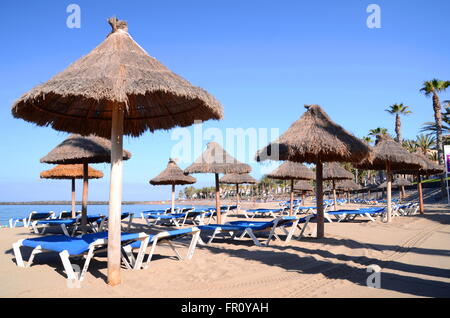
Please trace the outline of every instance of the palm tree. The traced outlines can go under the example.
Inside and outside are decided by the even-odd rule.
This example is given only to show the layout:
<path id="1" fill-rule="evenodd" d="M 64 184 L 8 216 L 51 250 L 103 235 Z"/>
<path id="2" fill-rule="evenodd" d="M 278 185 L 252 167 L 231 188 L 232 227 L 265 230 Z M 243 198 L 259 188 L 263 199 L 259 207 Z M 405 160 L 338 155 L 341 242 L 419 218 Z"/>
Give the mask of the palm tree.
<path id="1" fill-rule="evenodd" d="M 435 137 L 434 137 L 430 134 L 425 135 L 423 134 L 417 136 L 416 143 L 417 147 L 423 154 L 427 156 L 429 152 L 435 145 Z"/>
<path id="2" fill-rule="evenodd" d="M 366 136 L 361 139 L 366 142 L 366 143 L 370 145 L 371 144 L 373 143 L 373 139 L 369 136 Z"/>
<path id="3" fill-rule="evenodd" d="M 402 140 L 402 144 L 403 148 L 404 148 L 410 152 L 415 152 L 417 150 L 418 146 L 416 141 L 415 140 L 405 139 L 407 140 Z"/>
<path id="4" fill-rule="evenodd" d="M 373 129 L 370 130 L 368 135 L 371 136 L 375 137 L 379 135 L 388 135 L 388 130 L 386 128 L 382 128 L 378 127 L 379 128 Z"/>
<path id="5" fill-rule="evenodd" d="M 407 115 L 411 113 L 410 109 L 409 111 L 409 106 L 406 106 L 402 103 L 398 104 L 394 104 L 389 107 L 386 111 L 391 114 L 396 116 L 395 130 L 396 134 L 396 141 L 401 143 L 402 142 L 401 133 L 401 124 L 400 115 Z"/>
<path id="6" fill-rule="evenodd" d="M 445 91 L 450 85 L 450 81 L 443 81 L 436 79 L 431 80 L 423 82 L 423 87 L 419 90 L 424 93 L 426 97 L 432 96 L 435 121 L 436 133 L 436 148 L 437 146 L 439 164 L 444 164 L 442 141 L 442 119 L 441 106 L 439 97 L 438 93 Z"/>

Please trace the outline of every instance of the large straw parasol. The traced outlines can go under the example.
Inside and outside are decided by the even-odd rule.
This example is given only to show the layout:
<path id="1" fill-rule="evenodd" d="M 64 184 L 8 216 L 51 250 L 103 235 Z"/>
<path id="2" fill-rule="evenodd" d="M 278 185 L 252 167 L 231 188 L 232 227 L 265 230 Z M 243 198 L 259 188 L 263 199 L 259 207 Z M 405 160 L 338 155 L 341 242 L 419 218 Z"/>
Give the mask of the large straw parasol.
<path id="1" fill-rule="evenodd" d="M 426 176 L 443 173 L 446 169 L 444 167 L 439 165 L 428 158 L 421 152 L 416 152 L 412 153 L 422 162 L 422 168 L 409 170 L 406 169 L 395 171 L 395 173 L 402 174 L 412 174 L 416 175 L 417 179 L 417 183 L 419 196 L 419 201 L 420 213 L 423 214 L 425 213 L 424 210 L 423 193 L 422 188 L 422 176 Z"/>
<path id="2" fill-rule="evenodd" d="M 70 164 L 81 164 L 83 167 L 83 182 L 82 205 L 82 221 L 83 231 L 86 225 L 87 219 L 88 184 L 88 163 L 95 163 L 110 162 L 111 154 L 111 142 L 107 139 L 92 135 L 85 137 L 77 134 L 73 134 L 58 145 L 45 156 L 40 159 L 40 163 L 61 164 L 65 165 Z M 122 155 L 124 160 L 131 158 L 131 153 L 125 150 Z"/>
<path id="3" fill-rule="evenodd" d="M 251 167 L 248 165 L 240 162 L 229 154 L 216 142 L 211 142 L 207 144 L 207 148 L 197 160 L 183 171 L 186 173 L 215 173 L 216 199 L 216 211 L 219 225 L 221 223 L 220 199 L 219 176 L 220 173 L 225 174 L 235 173 L 242 174 L 251 172 Z"/>
<path id="4" fill-rule="evenodd" d="M 111 160 L 111 174 L 108 231 L 108 285 L 118 285 L 121 281 L 120 264 L 121 260 L 120 245 L 120 219 L 122 196 L 122 159 L 123 135 L 139 136 L 147 130 L 152 131 L 180 126 L 188 126 L 195 122 L 223 118 L 223 110 L 219 102 L 212 96 L 202 89 L 191 85 L 188 81 L 173 73 L 154 58 L 149 56 L 133 39 L 129 34 L 126 22 L 111 17 L 108 21 L 113 30 L 103 42 L 87 55 L 81 58 L 47 82 L 36 87 L 21 97 L 13 106 L 12 112 L 15 117 L 21 118 L 41 126 L 51 126 L 57 130 L 79 133 L 86 135 L 91 133 L 105 137 L 110 137 L 112 143 Z"/>
<path id="5" fill-rule="evenodd" d="M 269 178 L 283 180 L 290 180 L 291 189 L 290 190 L 290 210 L 289 215 L 292 216 L 293 214 L 294 187 L 294 180 L 310 180 L 314 179 L 314 173 L 304 165 L 298 162 L 286 161 L 280 166 L 276 169 L 267 175 Z M 304 204 L 304 200 L 302 200 L 302 204 Z"/>
<path id="6" fill-rule="evenodd" d="M 196 180 L 194 177 L 184 174 L 182 168 L 181 170 L 173 159 L 169 159 L 168 165 L 167 165 L 166 169 L 162 171 L 159 175 L 149 181 L 150 184 L 155 185 L 172 185 L 172 195 L 171 199 L 172 201 L 171 210 L 172 214 L 174 212 L 175 198 L 175 185 L 181 185 L 192 184 L 196 182 Z"/>
<path id="7" fill-rule="evenodd" d="M 422 163 L 414 156 L 406 150 L 397 142 L 393 140 L 390 136 L 384 135 L 378 135 L 376 144 L 370 153 L 371 161 L 367 160 L 355 165 L 355 168 L 373 170 L 386 170 L 387 178 L 387 206 L 388 204 L 387 222 L 390 222 L 391 218 L 391 199 L 392 177 L 392 171 L 403 169 L 419 169 L 422 167 Z"/>
<path id="8" fill-rule="evenodd" d="M 353 191 L 361 189 L 362 187 L 354 181 L 349 179 L 345 180 L 337 181 L 335 185 L 335 189 L 340 190 L 347 192 L 347 197 L 348 201 L 350 198 L 350 194 L 349 196 L 350 191 Z"/>
<path id="9" fill-rule="evenodd" d="M 364 159 L 369 155 L 369 146 L 332 121 L 326 113 L 317 105 L 305 105 L 307 110 L 301 118 L 292 124 L 290 128 L 279 138 L 273 143 L 259 151 L 256 159 L 259 161 L 272 159 L 273 160 L 288 160 L 298 162 L 316 163 L 316 185 L 317 207 L 317 237 L 321 238 L 324 237 L 323 185 L 323 162 L 359 162 Z"/>
<path id="10" fill-rule="evenodd" d="M 335 162 L 330 162 L 325 164 L 324 163 L 323 174 L 323 180 L 328 180 L 332 181 L 332 185 L 331 186 L 333 194 L 334 205 L 334 209 L 337 210 L 336 189 L 336 181 L 341 180 L 350 180 L 354 178 L 353 174 L 345 169 L 337 163 Z"/>
<path id="11" fill-rule="evenodd" d="M 40 174 L 40 178 L 45 179 L 66 179 L 71 180 L 72 190 L 72 194 L 71 199 L 72 201 L 71 208 L 72 218 L 76 217 L 76 211 L 75 204 L 76 206 L 75 197 L 75 179 L 83 179 L 83 165 L 80 164 L 76 165 L 75 164 L 71 165 L 58 165 L 49 170 L 42 171 Z M 103 172 L 100 171 L 88 166 L 88 179 L 98 179 L 103 177 Z"/>
<path id="12" fill-rule="evenodd" d="M 233 173 L 229 173 L 231 174 L 225 174 L 219 181 L 220 183 L 229 184 L 235 184 L 236 186 L 236 193 L 237 207 L 238 213 L 240 210 L 240 202 L 239 185 L 242 184 L 256 184 L 257 182 L 252 176 L 247 173 L 241 174 Z"/>

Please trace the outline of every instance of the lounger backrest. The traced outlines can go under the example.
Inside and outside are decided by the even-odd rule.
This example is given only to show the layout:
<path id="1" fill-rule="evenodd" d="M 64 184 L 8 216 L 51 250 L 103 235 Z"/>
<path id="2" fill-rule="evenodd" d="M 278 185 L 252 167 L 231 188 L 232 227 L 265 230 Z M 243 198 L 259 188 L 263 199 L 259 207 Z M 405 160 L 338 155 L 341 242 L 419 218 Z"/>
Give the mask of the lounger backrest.
<path id="1" fill-rule="evenodd" d="M 47 212 L 38 212 L 34 211 L 30 213 L 28 221 L 28 224 L 31 224 L 32 221 L 41 220 L 53 217 L 54 216 L 54 212 L 53 211 Z"/>

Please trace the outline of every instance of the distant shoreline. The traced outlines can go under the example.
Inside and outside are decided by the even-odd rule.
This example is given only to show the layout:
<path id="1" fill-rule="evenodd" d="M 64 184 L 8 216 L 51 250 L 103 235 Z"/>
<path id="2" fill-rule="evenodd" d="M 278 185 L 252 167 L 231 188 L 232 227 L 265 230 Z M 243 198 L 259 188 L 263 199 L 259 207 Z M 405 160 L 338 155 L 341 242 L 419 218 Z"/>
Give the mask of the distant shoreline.
<path id="1" fill-rule="evenodd" d="M 71 201 L 28 201 L 24 202 L 0 202 L 0 206 L 3 205 L 72 205 Z M 159 201 L 123 201 L 121 205 L 170 205 L 171 201 L 167 200 Z M 175 204 L 190 205 L 209 205 L 213 203 L 212 201 L 200 200 L 177 200 Z M 88 205 L 107 205 L 110 203 L 107 201 L 88 201 Z M 81 201 L 77 201 L 75 205 L 82 205 Z"/>

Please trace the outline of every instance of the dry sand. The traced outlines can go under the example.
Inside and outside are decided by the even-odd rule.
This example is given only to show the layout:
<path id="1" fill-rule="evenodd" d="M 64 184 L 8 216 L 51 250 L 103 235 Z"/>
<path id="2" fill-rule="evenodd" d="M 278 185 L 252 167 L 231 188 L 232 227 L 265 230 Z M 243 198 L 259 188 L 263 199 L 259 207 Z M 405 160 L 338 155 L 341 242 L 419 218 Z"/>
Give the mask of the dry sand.
<path id="1" fill-rule="evenodd" d="M 0 297 L 450 297 L 450 216 L 445 205 L 426 205 L 427 216 L 396 217 L 390 224 L 366 221 L 326 224 L 326 239 L 318 240 L 311 237 L 286 243 L 275 241 L 268 247 L 255 247 L 249 239 L 242 241 L 219 240 L 208 247 L 198 246 L 193 259 L 189 261 L 178 261 L 173 256 L 173 252 L 166 246 L 157 247 L 156 256 L 148 269 L 137 271 L 123 270 L 123 284 L 116 287 L 109 287 L 105 284 L 106 274 L 106 258 L 101 255 L 92 261 L 87 275 L 80 288 L 68 288 L 58 255 L 51 253 L 37 255 L 33 267 L 23 269 L 16 267 L 10 245 L 19 239 L 35 236 L 22 229 L 0 229 Z M 380 289 L 366 287 L 367 265 L 376 264 L 382 268 Z M 133 230 L 144 229 L 139 219 L 134 224 Z M 176 244 L 185 253 L 186 242 L 181 242 Z M 315 223 L 309 229 L 315 234 Z"/>

